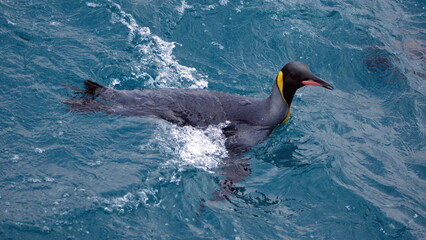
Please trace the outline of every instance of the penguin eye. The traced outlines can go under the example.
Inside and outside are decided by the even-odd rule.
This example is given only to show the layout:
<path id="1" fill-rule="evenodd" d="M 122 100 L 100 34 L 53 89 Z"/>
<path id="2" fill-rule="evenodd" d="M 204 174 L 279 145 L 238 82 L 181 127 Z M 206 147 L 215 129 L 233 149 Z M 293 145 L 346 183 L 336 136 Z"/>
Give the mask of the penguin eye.
<path id="1" fill-rule="evenodd" d="M 300 72 L 296 71 L 291 71 L 290 73 L 290 77 L 295 80 L 299 80 L 300 78 L 300 74 L 301 76 Z"/>

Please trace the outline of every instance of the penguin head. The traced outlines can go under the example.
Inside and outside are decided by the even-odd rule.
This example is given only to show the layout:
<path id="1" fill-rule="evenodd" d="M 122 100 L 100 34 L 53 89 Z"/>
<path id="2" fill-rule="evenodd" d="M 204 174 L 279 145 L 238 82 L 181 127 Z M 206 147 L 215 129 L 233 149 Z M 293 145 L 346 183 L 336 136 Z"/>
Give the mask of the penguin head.
<path id="1" fill-rule="evenodd" d="M 299 62 L 290 62 L 283 67 L 281 71 L 283 72 L 284 87 L 295 88 L 297 89 L 304 86 L 309 85 L 320 86 L 331 90 L 333 89 L 332 85 L 331 85 L 313 74 L 307 65 L 303 63 Z"/>
<path id="2" fill-rule="evenodd" d="M 312 73 L 307 65 L 303 63 L 299 62 L 290 62 L 283 67 L 279 73 L 277 77 L 276 82 L 283 98 L 286 103 L 290 105 L 296 90 L 304 86 L 308 85 L 319 86 L 332 90 L 333 86 L 316 76 Z"/>

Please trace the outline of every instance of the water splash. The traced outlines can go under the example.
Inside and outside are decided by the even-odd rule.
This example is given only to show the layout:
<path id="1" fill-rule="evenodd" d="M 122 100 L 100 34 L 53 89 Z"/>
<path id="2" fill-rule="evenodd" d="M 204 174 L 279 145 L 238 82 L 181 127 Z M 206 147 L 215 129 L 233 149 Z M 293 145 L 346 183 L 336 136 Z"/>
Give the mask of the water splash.
<path id="1" fill-rule="evenodd" d="M 162 130 L 168 134 L 160 134 L 157 139 L 160 143 L 160 145 L 174 156 L 178 156 L 177 158 L 173 157 L 165 164 L 182 167 L 194 167 L 208 171 L 211 169 L 218 167 L 222 160 L 228 156 L 228 153 L 225 147 L 225 137 L 222 132 L 222 128 L 228 124 L 226 123 L 220 123 L 222 124 L 208 126 L 206 129 L 202 129 L 191 127 L 192 126 L 178 127 L 173 125 L 165 124 L 162 126 Z"/>
<path id="2" fill-rule="evenodd" d="M 173 50 L 178 43 L 165 41 L 159 37 L 151 33 L 150 28 L 140 26 L 132 15 L 124 11 L 120 5 L 112 1 L 108 1 L 111 5 L 106 8 L 112 13 L 112 23 L 121 23 L 129 29 L 128 39 L 130 44 L 134 45 L 134 48 L 138 51 L 139 55 L 138 63 L 134 64 L 132 73 L 133 77 L 142 79 L 148 82 L 149 87 L 173 87 L 180 88 L 184 87 L 193 88 L 205 88 L 209 85 L 205 76 L 197 72 L 195 68 L 181 65 L 176 59 L 173 54 Z M 147 73 L 147 71 L 152 69 L 156 70 L 152 73 Z M 90 6 L 93 7 L 92 3 Z"/>

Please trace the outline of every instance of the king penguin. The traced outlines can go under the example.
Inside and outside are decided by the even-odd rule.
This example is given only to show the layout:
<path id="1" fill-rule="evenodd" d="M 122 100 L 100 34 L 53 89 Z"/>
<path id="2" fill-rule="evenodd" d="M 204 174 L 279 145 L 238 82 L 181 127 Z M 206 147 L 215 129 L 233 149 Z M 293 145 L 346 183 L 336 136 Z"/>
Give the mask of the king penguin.
<path id="1" fill-rule="evenodd" d="M 89 80 L 84 82 L 85 90 L 75 89 L 83 96 L 65 99 L 64 103 L 70 106 L 69 111 L 74 112 L 99 112 L 124 116 L 143 116 L 159 118 L 180 126 L 190 126 L 202 128 L 221 123 L 226 123 L 226 127 L 222 129 L 226 139 L 225 145 L 229 153 L 240 154 L 265 140 L 277 126 L 288 121 L 290 114 L 290 108 L 294 95 L 299 88 L 308 85 L 320 86 L 332 90 L 332 86 L 312 73 L 306 64 L 299 62 L 289 62 L 278 72 L 270 95 L 264 98 L 254 98 L 215 91 L 200 89 L 154 89 L 132 90 L 118 90 L 104 86 Z"/>

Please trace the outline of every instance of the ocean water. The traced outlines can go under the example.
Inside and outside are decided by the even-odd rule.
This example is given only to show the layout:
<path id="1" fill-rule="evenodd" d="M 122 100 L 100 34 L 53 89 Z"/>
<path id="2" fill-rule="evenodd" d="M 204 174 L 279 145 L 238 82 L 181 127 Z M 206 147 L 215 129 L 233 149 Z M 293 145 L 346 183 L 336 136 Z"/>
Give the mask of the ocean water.
<path id="1" fill-rule="evenodd" d="M 426 1 L 368 0 L 288 0 L 212 0 L 204 1 L 182 0 L 95 0 L 57 1 L 1 0 L 0 5 L 0 239 L 426 239 Z M 235 185 L 239 192 L 225 201 L 210 201 L 224 175 L 218 166 L 228 157 L 220 125 L 203 129 L 178 127 L 157 119 L 69 113 L 61 100 L 75 95 L 62 84 L 81 87 L 84 80 L 88 79 L 119 89 L 170 88 L 202 88 L 262 98 L 269 94 L 276 74 L 283 65 L 295 60 L 308 64 L 314 73 L 335 85 L 333 91 L 315 87 L 306 87 L 298 91 L 292 105 L 292 115 L 288 123 L 278 127 L 268 139 L 245 154 L 243 158 L 249 166 L 251 174 Z"/>

